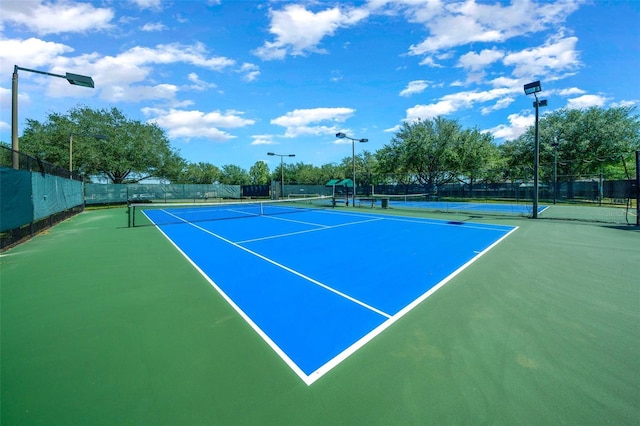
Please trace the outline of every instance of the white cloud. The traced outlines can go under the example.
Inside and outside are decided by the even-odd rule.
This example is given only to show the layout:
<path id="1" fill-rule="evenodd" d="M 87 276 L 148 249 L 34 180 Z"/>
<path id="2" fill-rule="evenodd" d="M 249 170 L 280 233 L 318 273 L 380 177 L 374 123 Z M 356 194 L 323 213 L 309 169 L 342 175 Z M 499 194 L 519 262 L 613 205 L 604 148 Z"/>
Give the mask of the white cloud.
<path id="1" fill-rule="evenodd" d="M 528 128 L 535 124 L 535 115 L 530 115 L 510 114 L 508 117 L 509 125 L 502 124 L 488 130 L 496 139 L 507 140 L 512 140 L 517 138 L 524 133 L 525 133 Z"/>
<path id="2" fill-rule="evenodd" d="M 574 88 L 563 89 L 556 92 L 561 96 L 565 96 L 580 95 L 585 93 L 587 92 L 583 90 L 578 88 L 572 87 Z"/>
<path id="3" fill-rule="evenodd" d="M 273 141 L 274 135 L 270 135 L 267 134 L 263 135 L 256 135 L 252 136 L 253 140 L 250 145 L 272 145 L 277 143 Z"/>
<path id="4" fill-rule="evenodd" d="M 79 69 L 88 70 L 96 82 L 96 89 L 101 90 L 100 96 L 109 102 L 122 101 L 136 102 L 143 99 L 170 99 L 169 95 L 168 86 L 174 87 L 173 96 L 177 93 L 177 86 L 164 84 L 152 85 L 143 85 L 144 89 L 143 98 L 138 93 L 137 85 L 149 81 L 154 70 L 152 65 L 165 64 L 184 63 L 216 71 L 221 71 L 235 64 L 235 61 L 225 57 L 209 56 L 205 46 L 199 43 L 192 45 L 175 44 L 159 45 L 153 48 L 145 47 L 134 47 L 116 56 L 106 56 L 98 58 L 76 58 L 73 62 L 79 63 L 86 62 Z M 196 84 L 190 89 L 203 90 L 214 87 L 215 84 L 207 83 L 200 80 L 195 73 L 191 73 L 187 78 Z"/>
<path id="5" fill-rule="evenodd" d="M 497 109 L 504 107 L 511 102 L 511 95 L 519 91 L 517 87 L 504 87 L 502 88 L 496 88 L 486 91 L 466 91 L 445 95 L 436 102 L 432 104 L 424 105 L 417 105 L 407 109 L 407 115 L 406 120 L 411 121 L 418 119 L 430 119 L 439 116 L 450 114 L 459 110 L 472 108 L 475 104 L 496 101 L 496 104 L 490 108 Z"/>
<path id="6" fill-rule="evenodd" d="M 31 38 L 24 40 L 6 39 L 0 41 L 0 68 L 3 74 L 8 75 L 13 74 L 14 64 L 22 68 L 31 69 L 63 75 L 67 72 L 92 75 L 86 66 L 86 61 L 82 60 L 76 62 L 62 55 L 74 51 L 71 47 L 60 43 L 48 42 L 35 38 Z M 23 70 L 18 71 L 21 88 L 25 82 L 38 86 L 36 90 L 40 93 L 45 93 L 50 96 L 59 97 L 71 96 L 76 97 L 85 97 L 92 96 L 95 92 L 91 90 L 69 90 L 69 84 L 62 79 L 50 78 Z M 23 92 L 18 95 L 24 97 L 28 103 L 28 98 Z"/>
<path id="7" fill-rule="evenodd" d="M 39 35 L 70 33 L 84 33 L 112 28 L 110 23 L 114 16 L 114 11 L 109 8 L 96 8 L 91 3 L 83 2 L 44 2 L 37 0 L 23 0 L 19 1 L 3 1 L 2 6 L 2 13 L 0 17 L 0 26 L 8 23 L 25 28 Z"/>
<path id="8" fill-rule="evenodd" d="M 257 65 L 250 63 L 244 63 L 238 71 L 238 72 L 244 75 L 243 79 L 248 82 L 254 81 L 258 78 L 261 73 L 259 68 Z"/>
<path id="9" fill-rule="evenodd" d="M 451 100 L 442 100 L 436 103 L 427 105 L 417 105 L 406 110 L 407 115 L 406 120 L 411 121 L 419 119 L 430 119 L 435 117 L 452 113 L 459 109 L 457 105 Z"/>
<path id="10" fill-rule="evenodd" d="M 556 75 L 577 69 L 580 65 L 579 56 L 576 50 L 576 46 L 578 39 L 575 37 L 568 37 L 564 38 L 552 39 L 540 47 L 532 48 L 513 53 L 507 54 L 503 61 L 504 65 L 515 67 L 513 73 L 516 77 L 523 78 L 536 78 L 547 75 Z"/>
<path id="11" fill-rule="evenodd" d="M 11 89 L 0 87 L 0 109 L 3 110 L 10 111 L 12 104 L 12 93 Z M 31 104 L 31 98 L 27 92 L 19 89 L 18 98 L 18 105 L 23 106 Z"/>
<path id="12" fill-rule="evenodd" d="M 0 87 L 0 109 L 3 110 L 9 111 L 11 107 L 11 90 L 6 88 Z M 0 120 L 0 130 L 7 130 L 10 128 L 10 124 L 6 121 Z M 2 114 L 1 118 L 7 117 L 9 120 L 9 114 L 6 115 Z M 21 103 L 21 99 L 19 99 L 18 102 Z"/>
<path id="13" fill-rule="evenodd" d="M 156 22 L 158 23 L 148 23 L 142 26 L 140 30 L 147 32 L 151 32 L 162 31 L 166 29 L 166 26 L 160 22 Z"/>
<path id="14" fill-rule="evenodd" d="M 484 49 L 480 53 L 470 52 L 461 56 L 458 62 L 458 66 L 474 72 L 482 70 L 487 66 L 503 58 L 504 54 L 503 52 L 495 49 Z"/>
<path id="15" fill-rule="evenodd" d="M 153 86 L 140 85 L 138 86 L 126 86 L 112 84 L 114 85 L 109 85 L 102 90 L 102 97 L 110 100 L 110 102 L 138 102 L 147 100 L 170 99 L 174 99 L 178 90 L 177 86 L 169 84 L 160 84 Z"/>
<path id="16" fill-rule="evenodd" d="M 298 109 L 271 120 L 271 124 L 281 126 L 286 128 L 285 137 L 295 137 L 303 135 L 324 135 L 338 132 L 336 125 L 318 125 L 323 122 L 335 123 L 340 123 L 345 121 L 355 113 L 355 110 L 348 108 L 315 108 L 313 109 Z"/>
<path id="17" fill-rule="evenodd" d="M 67 96 L 82 97 L 93 96 L 97 93 L 104 100 L 110 102 L 136 102 L 155 99 L 174 100 L 181 87 L 174 84 L 156 83 L 153 78 L 154 66 L 159 64 L 166 65 L 182 63 L 215 71 L 222 71 L 237 64 L 234 60 L 224 57 L 210 55 L 206 47 L 200 43 L 188 45 L 176 43 L 145 47 L 137 46 L 114 56 L 101 56 L 96 53 L 73 56 L 67 55 L 75 50 L 69 46 L 59 43 L 49 42 L 34 38 L 23 40 L 0 40 L 0 65 L 5 75 L 12 73 L 14 64 L 24 67 L 61 74 L 72 72 L 91 76 L 95 83 L 95 90 L 70 90 L 64 81 L 58 79 L 40 78 L 32 73 L 20 73 L 21 78 L 29 79 L 45 86 L 48 96 L 59 97 Z M 257 78 L 260 69 L 251 64 L 244 64 L 238 72 L 244 74 L 247 81 Z M 196 86 L 182 86 L 192 89 L 202 90 L 216 86 L 190 78 Z"/>
<path id="18" fill-rule="evenodd" d="M 193 84 L 190 88 L 197 91 L 204 91 L 208 89 L 214 89 L 218 86 L 214 83 L 209 83 L 200 79 L 200 77 L 194 72 L 190 72 L 187 77 Z"/>
<path id="19" fill-rule="evenodd" d="M 150 117 L 149 121 L 153 122 L 167 131 L 170 138 L 204 138 L 216 141 L 226 141 L 236 137 L 220 129 L 221 128 L 228 129 L 245 127 L 254 124 L 255 120 L 247 119 L 243 117 L 241 112 L 231 110 L 223 112 L 217 111 L 206 113 L 196 110 L 187 111 L 174 109 L 166 110 L 154 108 L 143 108 L 142 111 L 144 115 Z"/>
<path id="20" fill-rule="evenodd" d="M 481 111 L 482 114 L 485 115 L 497 110 L 503 109 L 508 107 L 515 101 L 514 97 L 507 96 L 509 97 L 504 97 L 499 99 L 494 105 L 487 107 L 482 108 Z"/>
<path id="21" fill-rule="evenodd" d="M 333 35 L 337 29 L 353 25 L 367 17 L 369 13 L 366 9 L 350 8 L 341 8 L 337 6 L 317 12 L 313 12 L 298 4 L 290 4 L 279 10 L 270 10 L 271 22 L 269 32 L 275 35 L 275 41 L 265 41 L 262 47 L 256 49 L 253 53 L 264 60 L 282 59 L 288 55 L 298 56 L 310 53 L 325 53 L 324 49 L 318 47 L 324 37 Z"/>
<path id="22" fill-rule="evenodd" d="M 576 98 L 569 99 L 567 103 L 567 107 L 571 109 L 581 109 L 588 108 L 593 106 L 602 107 L 607 102 L 607 98 L 597 95 L 584 95 Z"/>
<path id="23" fill-rule="evenodd" d="M 632 107 L 637 105 L 640 104 L 640 101 L 636 100 L 622 100 L 618 102 L 613 102 L 611 103 L 611 107 Z"/>
<path id="24" fill-rule="evenodd" d="M 206 46 L 202 43 L 196 43 L 191 45 L 187 45 L 179 43 L 158 45 L 154 48 L 142 47 L 134 47 L 116 57 L 119 61 L 132 64 L 167 64 L 181 62 L 194 65 L 216 71 L 219 71 L 235 64 L 234 60 L 225 57 L 217 56 L 213 56 L 209 57 Z"/>
<path id="25" fill-rule="evenodd" d="M 9 39 L 0 40 L 0 62 L 2 65 L 2 73 L 7 76 L 13 72 L 13 65 L 29 68 L 49 67 L 54 60 L 61 55 L 75 51 L 69 46 L 58 43 L 45 41 L 35 38 L 30 38 L 25 40 Z"/>
<path id="26" fill-rule="evenodd" d="M 134 4 L 141 9 L 146 9 L 161 10 L 162 8 L 162 0 L 129 0 L 130 2 Z"/>
<path id="27" fill-rule="evenodd" d="M 347 119 L 352 116 L 355 111 L 354 109 L 341 107 L 343 108 L 325 108 L 303 109 L 297 109 L 273 120 L 270 123 L 286 127 L 302 126 L 313 123 L 327 121 L 343 122 Z"/>
<path id="28" fill-rule="evenodd" d="M 425 80 L 416 80 L 408 83 L 407 87 L 400 92 L 400 96 L 410 96 L 414 94 L 418 94 L 423 92 L 428 86 L 430 82 Z"/>
<path id="29" fill-rule="evenodd" d="M 11 90 L 3 87 L 0 87 L 0 108 L 4 109 L 8 109 L 11 104 Z"/>
<path id="30" fill-rule="evenodd" d="M 492 86 L 497 88 L 504 87 L 515 88 L 523 84 L 521 80 L 505 77 L 499 77 L 487 82 Z"/>
<path id="31" fill-rule="evenodd" d="M 395 133 L 401 130 L 402 126 L 401 124 L 397 124 L 397 125 L 391 128 L 386 129 L 382 130 L 387 133 Z"/>
<path id="32" fill-rule="evenodd" d="M 434 68 L 444 68 L 444 66 L 436 62 L 434 58 L 431 56 L 427 56 L 423 58 L 419 64 L 420 65 L 422 65 Z"/>
<path id="33" fill-rule="evenodd" d="M 579 7 L 580 1 L 550 3 L 543 2 L 537 3 L 529 0 L 517 1 L 504 7 L 501 3 L 489 4 L 479 4 L 472 0 L 454 2 L 429 1 L 425 3 L 407 2 L 406 14 L 412 22 L 421 23 L 429 30 L 429 36 L 423 42 L 410 46 L 409 53 L 415 55 L 431 54 L 435 52 L 475 42 L 487 42 L 500 43 L 514 37 L 542 30 L 565 20 L 567 16 Z"/>

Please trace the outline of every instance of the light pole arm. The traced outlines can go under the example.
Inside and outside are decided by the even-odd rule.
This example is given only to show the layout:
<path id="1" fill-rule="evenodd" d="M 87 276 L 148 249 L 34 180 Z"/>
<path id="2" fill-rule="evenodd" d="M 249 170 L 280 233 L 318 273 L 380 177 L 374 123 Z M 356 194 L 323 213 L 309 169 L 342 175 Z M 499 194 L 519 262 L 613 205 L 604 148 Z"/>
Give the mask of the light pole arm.
<path id="1" fill-rule="evenodd" d="M 14 68 L 14 74 L 18 74 L 18 70 L 21 70 L 39 74 L 57 77 L 66 79 L 67 77 L 66 75 L 56 74 L 43 71 L 25 68 L 15 65 Z"/>

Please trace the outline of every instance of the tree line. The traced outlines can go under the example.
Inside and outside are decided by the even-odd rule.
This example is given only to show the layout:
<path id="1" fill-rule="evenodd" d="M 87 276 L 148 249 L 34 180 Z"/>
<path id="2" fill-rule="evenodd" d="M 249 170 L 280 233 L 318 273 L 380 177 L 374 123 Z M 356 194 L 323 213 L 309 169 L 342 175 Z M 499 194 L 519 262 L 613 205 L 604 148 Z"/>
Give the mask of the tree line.
<path id="1" fill-rule="evenodd" d="M 152 178 L 178 183 L 268 184 L 272 181 L 280 181 L 282 173 L 286 183 L 321 185 L 334 178 L 350 178 L 352 174 L 352 157 L 346 157 L 338 164 L 311 165 L 302 162 L 279 165 L 272 171 L 264 161 L 258 161 L 247 170 L 233 164 L 215 165 L 204 162 L 193 163 L 185 160 L 171 144 L 164 131 L 155 124 L 128 119 L 118 108 L 96 110 L 86 107 L 75 107 L 66 114 L 51 113 L 43 123 L 29 118 L 20 141 L 21 151 L 47 162 L 71 167 L 88 181 L 97 176 L 103 176 L 113 183 L 136 183 Z M 435 186 L 457 182 L 472 186 L 477 183 L 528 181 L 533 175 L 534 135 L 533 126 L 518 138 L 498 144 L 490 133 L 462 127 L 457 120 L 437 117 L 433 119 L 405 122 L 386 145 L 374 153 L 364 151 L 355 156 L 356 178 L 359 185 L 382 184 L 418 184 Z M 560 180 L 570 180 L 585 176 L 599 175 L 606 179 L 629 179 L 634 167 L 634 152 L 640 148 L 640 117 L 635 114 L 635 107 L 622 107 L 607 108 L 559 109 L 541 117 L 539 124 L 540 156 L 540 175 L 542 180 L 550 180 L 555 165 Z M 81 138 L 83 142 L 74 144 L 70 150 L 73 138 Z"/>

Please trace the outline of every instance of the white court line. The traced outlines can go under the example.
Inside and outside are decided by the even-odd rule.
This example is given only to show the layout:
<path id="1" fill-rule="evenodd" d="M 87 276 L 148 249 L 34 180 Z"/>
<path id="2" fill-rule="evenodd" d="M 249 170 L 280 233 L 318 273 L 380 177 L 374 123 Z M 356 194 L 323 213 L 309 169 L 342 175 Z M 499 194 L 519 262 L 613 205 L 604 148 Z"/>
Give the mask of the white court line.
<path id="1" fill-rule="evenodd" d="M 377 218 L 373 219 L 368 219 L 366 220 L 335 225 L 323 225 L 304 222 L 300 222 L 291 220 L 287 220 L 291 222 L 296 222 L 309 225 L 314 225 L 320 227 L 318 228 L 312 229 L 288 233 L 258 238 L 240 241 L 236 242 L 237 244 L 241 244 L 259 241 L 272 239 L 313 232 L 320 231 L 342 227 L 355 225 L 364 223 L 368 223 L 383 220 L 383 218 Z M 265 216 L 265 218 L 274 219 L 286 220 L 270 216 Z"/>
<path id="2" fill-rule="evenodd" d="M 160 210 L 168 214 L 175 217 L 179 220 L 215 237 L 244 251 L 253 255 L 308 281 L 340 296 L 376 313 L 387 318 L 391 318 L 391 315 L 350 296 L 299 272 L 277 262 L 269 258 L 251 250 L 225 238 L 215 233 L 183 219 L 165 210 Z"/>

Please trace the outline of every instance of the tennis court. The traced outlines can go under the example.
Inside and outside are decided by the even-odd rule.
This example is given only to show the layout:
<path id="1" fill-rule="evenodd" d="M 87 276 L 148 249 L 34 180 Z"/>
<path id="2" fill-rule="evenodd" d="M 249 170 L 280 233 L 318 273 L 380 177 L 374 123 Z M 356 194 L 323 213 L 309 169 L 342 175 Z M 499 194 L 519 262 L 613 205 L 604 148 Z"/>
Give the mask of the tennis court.
<path id="1" fill-rule="evenodd" d="M 640 416 L 640 281 L 639 228 L 625 224 L 525 218 L 515 215 L 350 208 L 335 208 L 332 214 L 305 212 L 220 220 L 170 219 L 171 225 L 127 227 L 126 208 L 87 210 L 0 255 L 1 325 L 1 424 L 6 425 L 77 424 L 232 425 L 523 424 L 633 425 Z M 248 250 L 339 291 L 398 319 L 365 343 L 360 336 L 389 323 L 389 319 L 252 254 Z M 432 283 L 443 282 L 425 272 L 443 275 L 448 283 L 414 306 Z M 335 337 L 341 347 L 325 347 L 322 337 L 333 327 L 342 329 Z M 428 277 L 420 286 L 404 288 L 411 276 Z M 196 252 L 192 264 L 176 247 Z M 280 340 L 289 333 L 305 342 Z M 435 259 L 451 265 L 432 267 Z M 365 327 L 358 312 L 371 319 Z M 264 331 L 262 336 L 247 319 Z M 267 339 L 282 349 L 279 354 Z"/>
<path id="2" fill-rule="evenodd" d="M 292 369 L 305 383 L 310 384 L 388 327 L 472 262 L 516 229 L 510 226 L 441 221 L 430 219 L 367 214 L 315 207 L 309 199 L 278 202 L 239 203 L 192 206 L 156 206 L 141 210 Z M 354 243 L 335 259 L 333 247 L 342 240 Z"/>

